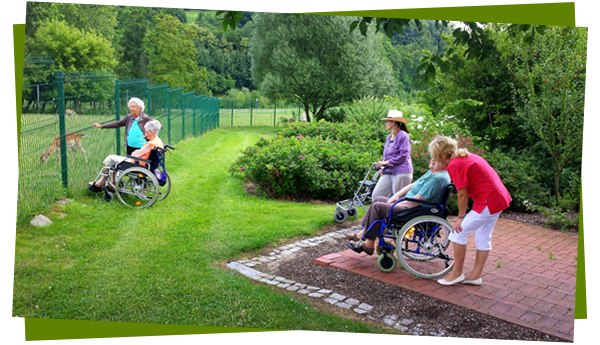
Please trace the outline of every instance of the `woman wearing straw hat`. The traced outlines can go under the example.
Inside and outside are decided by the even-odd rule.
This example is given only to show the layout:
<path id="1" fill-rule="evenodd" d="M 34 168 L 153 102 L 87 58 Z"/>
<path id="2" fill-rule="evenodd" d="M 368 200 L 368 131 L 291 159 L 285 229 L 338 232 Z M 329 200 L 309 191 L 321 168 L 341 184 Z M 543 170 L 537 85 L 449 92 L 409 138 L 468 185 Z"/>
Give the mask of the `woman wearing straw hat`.
<path id="1" fill-rule="evenodd" d="M 377 168 L 384 166 L 381 176 L 372 194 L 372 201 L 379 197 L 388 197 L 394 194 L 412 182 L 413 172 L 411 157 L 411 144 L 408 130 L 406 126 L 408 119 L 404 118 L 402 112 L 397 110 L 390 110 L 385 119 L 385 128 L 391 132 L 386 139 L 383 155 L 383 160 L 375 163 Z"/>

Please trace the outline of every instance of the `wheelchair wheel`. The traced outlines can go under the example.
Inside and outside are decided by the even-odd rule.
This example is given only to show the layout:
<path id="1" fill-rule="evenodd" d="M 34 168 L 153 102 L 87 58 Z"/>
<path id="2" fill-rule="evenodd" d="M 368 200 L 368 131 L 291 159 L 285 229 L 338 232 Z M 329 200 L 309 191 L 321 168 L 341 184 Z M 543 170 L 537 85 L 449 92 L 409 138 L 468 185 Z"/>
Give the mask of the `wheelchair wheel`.
<path id="1" fill-rule="evenodd" d="M 159 195 L 159 185 L 157 180 L 153 173 L 145 169 L 134 167 L 126 170 L 121 174 L 116 182 L 116 186 L 118 186 L 116 193 L 119 200 L 125 205 L 137 208 L 143 208 L 150 207 L 157 199 Z"/>
<path id="2" fill-rule="evenodd" d="M 387 253 L 383 253 L 378 257 L 377 264 L 378 268 L 383 272 L 387 273 L 390 272 L 396 267 L 397 261 L 394 255 L 392 254 Z"/>
<path id="3" fill-rule="evenodd" d="M 420 216 L 409 221 L 403 226 L 397 239 L 396 247 L 401 265 L 415 277 L 424 278 L 436 278 L 445 275 L 452 269 L 454 262 L 453 253 L 448 240 L 452 227 L 448 221 L 442 218 L 430 216 Z"/>
<path id="4" fill-rule="evenodd" d="M 358 213 L 356 208 L 354 207 L 350 207 L 347 211 L 347 216 L 350 217 L 355 217 L 357 214 Z"/>
<path id="5" fill-rule="evenodd" d="M 102 197 L 104 201 L 108 203 L 113 201 L 114 199 L 114 194 L 111 192 L 105 192 Z"/>
<path id="6" fill-rule="evenodd" d="M 377 246 L 376 251 L 378 255 L 381 255 L 383 252 L 381 247 L 379 246 Z M 393 243 L 389 241 L 385 241 L 385 244 L 389 246 L 394 247 L 394 245 Z M 394 255 L 393 254 L 395 250 L 396 249 L 388 249 L 390 254 Z"/>
<path id="7" fill-rule="evenodd" d="M 166 182 L 166 183 L 164 186 L 160 186 L 159 189 L 159 195 L 158 200 L 162 200 L 166 198 L 170 192 L 171 188 L 171 182 L 170 177 L 167 173 Z"/>
<path id="8" fill-rule="evenodd" d="M 334 221 L 338 223 L 342 223 L 347 219 L 347 215 L 345 211 L 341 210 L 337 210 L 334 214 Z"/>

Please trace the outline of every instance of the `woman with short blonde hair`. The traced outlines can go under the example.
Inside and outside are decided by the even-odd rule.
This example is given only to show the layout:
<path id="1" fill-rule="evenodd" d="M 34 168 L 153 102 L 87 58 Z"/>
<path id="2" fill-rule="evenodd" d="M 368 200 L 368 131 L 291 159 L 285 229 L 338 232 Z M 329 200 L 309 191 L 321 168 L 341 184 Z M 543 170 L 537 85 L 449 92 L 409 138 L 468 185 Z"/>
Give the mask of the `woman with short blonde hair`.
<path id="1" fill-rule="evenodd" d="M 493 229 L 501 212 L 507 208 L 512 199 L 495 170 L 481 157 L 471 153 L 465 148 L 459 148 L 456 140 L 443 136 L 435 138 L 429 145 L 429 151 L 433 158 L 448 165 L 448 173 L 457 190 L 459 211 L 457 219 L 453 221 L 453 227 L 449 239 L 453 242 L 455 259 L 453 269 L 445 278 L 437 280 L 440 285 L 453 285 L 459 283 L 475 285 L 482 285 L 481 275 L 490 250 L 492 249 L 491 243 Z M 466 254 L 467 236 L 475 232 L 475 242 L 477 250 L 475 264 L 472 272 L 465 277 L 463 267 Z M 469 196 L 473 201 L 473 209 L 467 213 Z"/>

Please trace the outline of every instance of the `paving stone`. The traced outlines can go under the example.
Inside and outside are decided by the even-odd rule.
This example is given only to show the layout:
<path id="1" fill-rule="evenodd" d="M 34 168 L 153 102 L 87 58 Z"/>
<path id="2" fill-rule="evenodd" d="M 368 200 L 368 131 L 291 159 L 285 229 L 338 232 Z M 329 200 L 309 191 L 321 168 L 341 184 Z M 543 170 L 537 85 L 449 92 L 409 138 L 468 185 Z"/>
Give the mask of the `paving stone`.
<path id="1" fill-rule="evenodd" d="M 282 282 L 286 279 L 285 278 L 280 276 L 278 276 L 274 278 L 274 280 Z"/>
<path id="2" fill-rule="evenodd" d="M 284 288 L 286 288 L 290 286 L 290 284 L 282 283 L 281 283 L 277 285 L 277 287 Z"/>
<path id="3" fill-rule="evenodd" d="M 281 281 L 284 283 L 291 284 L 297 283 L 295 281 L 287 279 L 285 279 Z"/>
<path id="4" fill-rule="evenodd" d="M 315 292 L 308 294 L 309 297 L 313 297 L 318 298 L 325 296 L 323 294 L 316 292 Z"/>
<path id="5" fill-rule="evenodd" d="M 299 290 L 300 288 L 296 286 L 291 286 L 285 289 L 291 291 L 293 292 Z"/>
<path id="6" fill-rule="evenodd" d="M 299 247 L 295 247 L 289 250 L 292 254 L 293 253 L 296 252 L 302 249 Z"/>
<path id="7" fill-rule="evenodd" d="M 345 299 L 347 297 L 342 295 L 335 293 L 331 295 L 330 294 L 330 298 L 337 299 L 335 300 L 341 301 Z"/>
<path id="8" fill-rule="evenodd" d="M 322 289 L 317 292 L 324 294 L 328 294 L 332 293 L 332 290 L 324 289 Z"/>
<path id="9" fill-rule="evenodd" d="M 275 279 L 275 276 L 267 274 L 264 276 L 265 278 L 271 280 Z"/>
<path id="10" fill-rule="evenodd" d="M 388 318 L 392 320 L 396 320 L 398 319 L 398 315 L 387 315 L 389 316 L 385 316 L 385 318 Z"/>
<path id="11" fill-rule="evenodd" d="M 322 288 L 313 286 L 309 286 L 305 288 L 309 290 L 311 291 L 314 292 L 321 290 L 321 289 Z"/>
<path id="12" fill-rule="evenodd" d="M 361 302 L 355 299 L 347 299 L 345 302 L 353 306 L 357 305 Z M 360 309 L 364 309 L 366 308 L 362 308 Z"/>
<path id="13" fill-rule="evenodd" d="M 304 289 L 308 286 L 307 285 L 299 283 L 296 283 L 295 286 L 297 286 L 302 289 Z"/>
<path id="14" fill-rule="evenodd" d="M 374 307 L 365 303 L 363 303 L 358 306 L 358 307 L 365 310 L 369 311 Z"/>
<path id="15" fill-rule="evenodd" d="M 354 311 L 360 314 L 364 314 L 368 312 L 362 309 L 356 308 L 355 307 Z"/>
<path id="16" fill-rule="evenodd" d="M 415 321 L 408 319 L 402 319 L 400 322 L 401 324 L 406 325 L 412 324 Z"/>
<path id="17" fill-rule="evenodd" d="M 349 304 L 344 302 L 340 302 L 335 305 L 346 309 L 349 309 L 353 306 Z"/>
<path id="18" fill-rule="evenodd" d="M 376 318 L 370 315 L 369 315 L 366 317 L 372 320 L 376 320 Z"/>
<path id="19" fill-rule="evenodd" d="M 409 329 L 405 326 L 397 325 L 393 327 L 393 328 L 398 330 L 402 332 L 407 332 L 408 330 Z"/>
<path id="20" fill-rule="evenodd" d="M 387 318 L 384 318 L 383 321 L 386 325 L 391 326 L 393 326 L 395 323 L 395 321 L 391 319 Z"/>
<path id="21" fill-rule="evenodd" d="M 323 300 L 331 304 L 335 304 L 339 302 L 338 300 L 331 298 L 326 298 Z"/>
<path id="22" fill-rule="evenodd" d="M 310 293 L 310 291 L 305 289 L 301 289 L 296 292 L 302 294 L 306 294 Z"/>

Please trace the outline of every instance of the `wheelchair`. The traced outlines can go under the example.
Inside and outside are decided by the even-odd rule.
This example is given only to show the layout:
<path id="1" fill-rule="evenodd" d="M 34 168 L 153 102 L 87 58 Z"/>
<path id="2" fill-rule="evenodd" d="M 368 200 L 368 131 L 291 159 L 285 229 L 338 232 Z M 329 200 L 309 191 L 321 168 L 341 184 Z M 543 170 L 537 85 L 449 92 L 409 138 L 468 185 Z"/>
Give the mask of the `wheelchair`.
<path id="1" fill-rule="evenodd" d="M 106 176 L 106 181 L 104 189 L 103 200 L 107 202 L 111 202 L 116 198 L 124 205 L 135 208 L 146 208 L 152 206 L 156 201 L 163 200 L 169 195 L 171 188 L 171 179 L 167 172 L 165 165 L 165 156 L 166 152 L 173 153 L 170 151 L 176 149 L 168 144 L 163 148 L 157 146 L 153 147 L 149 155 L 148 160 L 128 155 L 133 162 L 127 160 L 118 164 L 115 169 L 108 167 L 104 167 L 101 169 L 93 183 L 95 184 L 102 176 Z M 91 187 L 90 190 L 94 191 Z"/>
<path id="2" fill-rule="evenodd" d="M 416 279 L 425 278 L 431 279 L 440 277 L 451 271 L 454 263 L 454 259 L 449 248 L 449 236 L 452 230 L 452 226 L 447 220 L 448 213 L 447 204 L 451 194 L 457 192 L 454 184 L 449 184 L 443 189 L 439 202 L 409 198 L 402 198 L 393 204 L 387 219 L 375 220 L 364 233 L 362 237 L 356 245 L 360 246 L 366 235 L 375 231 L 376 226 L 380 224 L 378 236 L 379 240 L 377 250 L 378 257 L 377 264 L 379 269 L 383 272 L 390 272 L 395 269 L 398 260 L 400 260 L 402 267 L 413 275 Z M 415 207 L 393 213 L 393 207 L 402 200 L 417 202 L 433 206 L 431 207 Z M 352 248 L 349 242 L 348 247 Z"/>

